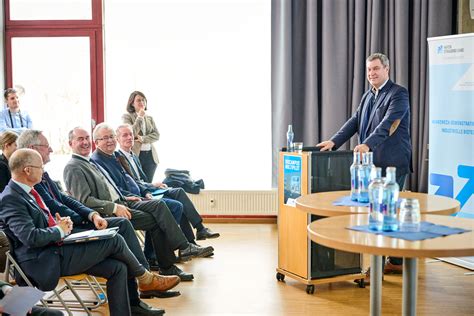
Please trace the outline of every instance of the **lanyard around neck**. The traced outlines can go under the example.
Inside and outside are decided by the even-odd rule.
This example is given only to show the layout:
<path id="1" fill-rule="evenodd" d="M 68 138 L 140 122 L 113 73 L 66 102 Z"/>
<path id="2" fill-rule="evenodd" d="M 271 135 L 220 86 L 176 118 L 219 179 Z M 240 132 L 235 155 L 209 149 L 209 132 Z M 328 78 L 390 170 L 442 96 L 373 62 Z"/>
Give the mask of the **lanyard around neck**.
<path id="1" fill-rule="evenodd" d="M 10 121 L 11 123 L 11 128 L 14 128 L 14 125 L 12 115 L 10 110 L 8 109 Z M 20 120 L 20 124 L 22 128 L 24 127 L 23 124 L 21 113 L 20 111 L 18 112 Z"/>

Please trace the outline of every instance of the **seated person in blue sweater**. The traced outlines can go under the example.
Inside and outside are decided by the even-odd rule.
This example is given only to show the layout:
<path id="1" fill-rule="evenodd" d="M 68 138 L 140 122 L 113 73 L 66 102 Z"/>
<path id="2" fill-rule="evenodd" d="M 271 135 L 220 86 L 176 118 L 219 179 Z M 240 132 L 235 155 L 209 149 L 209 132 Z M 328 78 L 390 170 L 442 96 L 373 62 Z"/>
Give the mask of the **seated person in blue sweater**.
<path id="1" fill-rule="evenodd" d="M 115 133 L 111 127 L 105 123 L 101 123 L 96 126 L 93 133 L 93 138 L 97 147 L 90 159 L 105 169 L 106 169 L 112 179 L 121 191 L 124 196 L 137 196 L 137 198 L 149 199 L 154 198 L 148 188 L 135 181 L 124 169 L 119 162 L 115 153 L 116 145 Z M 181 211 L 181 218 L 177 221 L 189 242 L 194 242 L 194 235 L 190 226 L 186 213 L 183 213 L 183 204 L 179 201 L 165 197 L 163 200 L 170 208 L 179 208 Z M 149 249 L 149 243 L 146 242 L 145 249 L 145 256 L 152 261 L 154 259 Z M 156 263 L 153 261 L 152 266 Z"/>

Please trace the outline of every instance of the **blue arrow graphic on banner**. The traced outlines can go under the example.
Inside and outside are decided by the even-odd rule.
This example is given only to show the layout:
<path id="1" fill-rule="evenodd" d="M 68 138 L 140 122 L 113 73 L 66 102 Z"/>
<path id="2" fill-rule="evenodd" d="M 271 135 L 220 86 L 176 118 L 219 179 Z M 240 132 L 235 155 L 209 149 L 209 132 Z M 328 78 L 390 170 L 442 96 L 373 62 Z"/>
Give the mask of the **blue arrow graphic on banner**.
<path id="1" fill-rule="evenodd" d="M 456 198 L 460 203 L 461 210 L 463 206 L 467 202 L 474 192 L 474 166 L 460 165 L 458 167 L 458 175 L 460 178 L 464 178 L 468 179 L 467 183 L 465 184 L 456 197 Z"/>

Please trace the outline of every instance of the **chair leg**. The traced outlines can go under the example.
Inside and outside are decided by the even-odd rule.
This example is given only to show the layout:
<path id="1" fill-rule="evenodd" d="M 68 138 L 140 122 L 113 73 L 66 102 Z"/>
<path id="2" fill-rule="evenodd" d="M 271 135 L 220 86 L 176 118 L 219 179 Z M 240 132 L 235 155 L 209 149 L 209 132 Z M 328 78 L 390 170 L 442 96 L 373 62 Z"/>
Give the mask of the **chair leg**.
<path id="1" fill-rule="evenodd" d="M 78 302 L 83 308 L 87 315 L 89 316 L 93 315 L 90 312 L 89 308 L 86 306 L 84 302 L 80 296 L 71 284 L 69 280 L 66 279 L 64 280 L 72 294 L 73 294 Z"/>

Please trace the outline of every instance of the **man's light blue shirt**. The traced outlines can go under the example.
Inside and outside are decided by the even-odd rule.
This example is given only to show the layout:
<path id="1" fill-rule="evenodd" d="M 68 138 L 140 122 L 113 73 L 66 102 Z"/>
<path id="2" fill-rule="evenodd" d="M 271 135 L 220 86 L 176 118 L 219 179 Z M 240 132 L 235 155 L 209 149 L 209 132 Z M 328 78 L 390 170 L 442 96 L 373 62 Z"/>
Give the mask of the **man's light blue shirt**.
<path id="1" fill-rule="evenodd" d="M 33 125 L 31 118 L 27 112 L 23 111 L 15 112 L 11 112 L 7 107 L 0 112 L 0 132 L 5 132 L 3 131 L 9 130 L 14 132 L 20 134 L 27 129 L 32 129 Z"/>

